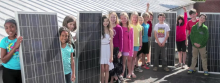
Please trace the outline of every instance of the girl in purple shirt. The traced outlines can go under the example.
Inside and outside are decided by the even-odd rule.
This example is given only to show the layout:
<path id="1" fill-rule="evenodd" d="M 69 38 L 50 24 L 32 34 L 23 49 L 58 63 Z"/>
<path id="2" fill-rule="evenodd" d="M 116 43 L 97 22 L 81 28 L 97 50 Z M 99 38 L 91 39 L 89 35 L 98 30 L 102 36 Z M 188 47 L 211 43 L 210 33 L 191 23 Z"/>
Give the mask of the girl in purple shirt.
<path id="1" fill-rule="evenodd" d="M 133 36 L 134 38 L 133 33 L 133 29 L 130 25 L 129 22 L 129 18 L 127 13 L 125 12 L 121 12 L 120 14 L 120 18 L 121 20 L 120 25 L 122 26 L 123 32 L 123 53 L 122 51 L 123 57 L 123 72 L 121 76 L 124 75 L 125 68 L 126 58 L 127 60 L 128 72 L 128 76 L 127 74 L 126 78 L 130 78 L 131 74 L 132 74 L 131 69 L 132 71 L 131 66 L 132 66 L 131 63 L 133 55 L 133 45 L 134 47 L 133 42 Z"/>
<path id="2" fill-rule="evenodd" d="M 114 33 L 113 38 L 113 44 L 114 48 L 113 53 L 113 61 L 114 67 L 113 72 L 115 72 L 111 74 L 110 72 L 111 79 L 111 83 L 113 83 L 113 79 L 114 77 L 117 81 L 118 77 L 120 78 L 118 79 L 123 80 L 123 77 L 120 76 L 122 73 L 123 68 L 122 65 L 122 60 L 121 53 L 123 49 L 123 35 L 122 28 L 119 24 L 118 17 L 116 13 L 115 12 L 111 12 L 109 15 L 110 22 L 110 26 L 113 30 Z M 118 60 L 119 59 L 121 60 Z"/>

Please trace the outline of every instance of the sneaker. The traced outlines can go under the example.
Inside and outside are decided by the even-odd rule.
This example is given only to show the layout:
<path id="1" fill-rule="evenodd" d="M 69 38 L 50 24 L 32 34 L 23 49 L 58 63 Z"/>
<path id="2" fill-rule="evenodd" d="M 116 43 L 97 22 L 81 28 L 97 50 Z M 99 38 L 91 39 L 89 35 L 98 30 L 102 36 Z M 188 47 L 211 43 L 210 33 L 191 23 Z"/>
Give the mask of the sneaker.
<path id="1" fill-rule="evenodd" d="M 177 67 L 182 67 L 182 65 L 183 64 L 179 63 L 174 67 L 179 68 Z"/>
<path id="2" fill-rule="evenodd" d="M 139 67 L 137 67 L 136 66 L 135 71 L 142 72 L 144 71 Z"/>
<path id="3" fill-rule="evenodd" d="M 158 69 L 159 68 L 155 67 L 154 66 L 153 71 L 157 71 Z"/>
<path id="4" fill-rule="evenodd" d="M 208 71 L 204 71 L 204 75 L 207 76 L 209 75 Z"/>
<path id="5" fill-rule="evenodd" d="M 151 69 L 145 64 L 143 65 L 141 65 L 141 67 L 147 69 Z"/>
<path id="6" fill-rule="evenodd" d="M 169 71 L 171 70 L 167 67 L 165 67 L 164 70 L 168 72 Z"/>
<path id="7" fill-rule="evenodd" d="M 188 70 L 188 74 L 192 74 L 194 70 L 190 70 L 192 69 Z"/>
<path id="8" fill-rule="evenodd" d="M 149 66 L 151 65 L 150 62 L 147 62 L 146 65 Z"/>

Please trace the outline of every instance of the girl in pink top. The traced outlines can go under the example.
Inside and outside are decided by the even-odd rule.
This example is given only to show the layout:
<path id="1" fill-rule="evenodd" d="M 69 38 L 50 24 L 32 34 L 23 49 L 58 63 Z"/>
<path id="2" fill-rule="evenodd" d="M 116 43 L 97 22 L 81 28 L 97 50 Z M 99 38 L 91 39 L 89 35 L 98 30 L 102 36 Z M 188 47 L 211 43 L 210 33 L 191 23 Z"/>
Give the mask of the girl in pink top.
<path id="1" fill-rule="evenodd" d="M 182 16 L 178 16 L 177 20 L 176 33 L 176 41 L 178 52 L 179 60 L 179 64 L 176 65 L 176 67 L 183 67 L 184 64 L 185 66 L 186 52 L 186 47 L 185 43 L 186 39 L 186 30 L 187 18 L 187 14 L 186 9 L 187 8 L 183 7 L 184 11 L 184 17 Z M 183 63 L 182 61 L 183 58 Z"/>
<path id="2" fill-rule="evenodd" d="M 131 67 L 132 69 L 131 65 L 132 66 L 131 64 L 133 55 L 133 45 L 134 47 L 133 42 L 133 29 L 129 24 L 129 18 L 127 13 L 125 12 L 121 12 L 120 14 L 120 18 L 121 20 L 120 25 L 122 26 L 123 34 L 123 52 L 122 50 L 123 58 L 123 72 L 121 76 L 125 75 L 124 74 L 125 68 L 126 59 L 127 59 L 128 73 L 129 74 L 125 77 L 130 78 L 131 73 L 132 75 L 131 69 L 132 71 Z"/>

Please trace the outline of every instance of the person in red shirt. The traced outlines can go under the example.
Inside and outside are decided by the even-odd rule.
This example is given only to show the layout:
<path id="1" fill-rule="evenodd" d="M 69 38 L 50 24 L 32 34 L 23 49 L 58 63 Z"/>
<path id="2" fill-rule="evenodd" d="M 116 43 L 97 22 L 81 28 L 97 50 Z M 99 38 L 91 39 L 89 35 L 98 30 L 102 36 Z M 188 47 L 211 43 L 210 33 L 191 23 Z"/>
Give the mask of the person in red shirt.
<path id="1" fill-rule="evenodd" d="M 198 19 L 196 19 L 197 13 L 195 9 L 191 9 L 189 12 L 189 13 L 191 20 L 188 21 L 186 27 L 186 42 L 185 40 L 186 47 L 188 44 L 188 63 L 187 64 L 189 68 L 191 66 L 192 58 L 192 45 L 189 35 L 190 37 L 191 30 L 193 25 L 195 25 L 198 21 Z M 187 43 L 187 39 L 188 37 L 188 41 Z"/>
<path id="2" fill-rule="evenodd" d="M 181 15 L 177 17 L 177 21 L 176 32 L 176 43 L 178 51 L 179 61 L 179 63 L 175 66 L 178 67 L 182 67 L 182 69 L 185 64 L 186 56 L 186 47 L 185 43 L 186 39 L 186 31 L 187 17 L 187 12 L 185 7 L 183 7 L 184 13 L 184 17 Z"/>
<path id="3" fill-rule="evenodd" d="M 147 7 L 146 12 L 148 12 L 150 16 L 149 17 L 149 21 L 148 19 L 147 24 L 149 24 L 148 35 L 148 42 L 149 54 L 147 56 L 147 66 L 150 66 L 151 56 L 151 50 L 150 49 L 151 45 L 151 41 L 152 27 L 153 13 L 151 12 L 149 12 L 149 8 L 150 4 L 148 3 L 147 2 Z"/>

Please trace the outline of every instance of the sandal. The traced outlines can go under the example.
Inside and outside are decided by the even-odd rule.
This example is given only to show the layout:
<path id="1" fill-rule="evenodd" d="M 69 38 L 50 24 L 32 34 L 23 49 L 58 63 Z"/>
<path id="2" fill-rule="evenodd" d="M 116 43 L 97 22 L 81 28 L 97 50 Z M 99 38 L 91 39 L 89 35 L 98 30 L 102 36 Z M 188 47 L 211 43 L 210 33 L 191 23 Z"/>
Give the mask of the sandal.
<path id="1" fill-rule="evenodd" d="M 131 74 L 132 78 L 136 78 L 136 75 L 133 73 Z"/>
<path id="2" fill-rule="evenodd" d="M 127 75 L 126 78 L 130 79 L 131 77 L 131 75 Z"/>

